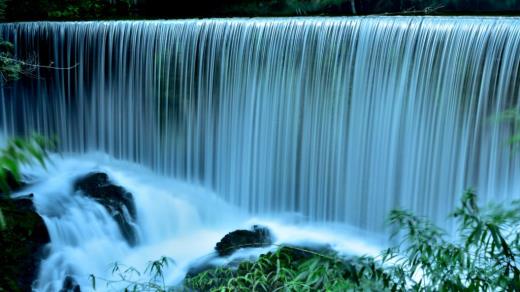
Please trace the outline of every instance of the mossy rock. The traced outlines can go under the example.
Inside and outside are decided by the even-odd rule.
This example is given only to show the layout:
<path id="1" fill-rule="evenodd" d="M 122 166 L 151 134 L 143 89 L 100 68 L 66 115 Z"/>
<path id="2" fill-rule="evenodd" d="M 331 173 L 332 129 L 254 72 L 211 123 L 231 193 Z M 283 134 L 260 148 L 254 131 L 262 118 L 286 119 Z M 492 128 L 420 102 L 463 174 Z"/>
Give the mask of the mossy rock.
<path id="1" fill-rule="evenodd" d="M 5 229 L 0 231 L 0 291 L 10 292 L 25 291 L 31 291 L 32 284 L 38 273 L 38 267 L 40 262 L 43 257 L 44 247 L 50 240 L 48 231 L 42 218 L 38 215 L 34 209 L 31 198 L 26 198 L 13 200 L 4 198 L 0 200 L 0 205 L 6 224 Z"/>

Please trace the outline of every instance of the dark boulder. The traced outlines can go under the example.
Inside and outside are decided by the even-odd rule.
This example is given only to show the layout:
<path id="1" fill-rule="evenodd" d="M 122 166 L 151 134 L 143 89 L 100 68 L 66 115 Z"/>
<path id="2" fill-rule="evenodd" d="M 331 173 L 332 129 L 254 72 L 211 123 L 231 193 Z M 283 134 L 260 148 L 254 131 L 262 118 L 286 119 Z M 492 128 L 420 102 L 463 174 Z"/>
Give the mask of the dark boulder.
<path id="1" fill-rule="evenodd" d="M 251 230 L 237 230 L 229 233 L 222 238 L 216 245 L 215 249 L 219 256 L 225 256 L 230 255 L 240 248 L 262 247 L 271 245 L 273 241 L 271 234 L 268 228 L 260 226 L 254 225 Z"/>
<path id="2" fill-rule="evenodd" d="M 45 256 L 45 245 L 50 242 L 49 234 L 43 219 L 36 213 L 30 196 L 20 199 L 0 199 L 0 208 L 4 217 L 6 225 L 3 230 L 0 230 L 0 291 L 32 291 L 31 287 L 38 274 L 39 265 L 41 261 Z"/>
<path id="3" fill-rule="evenodd" d="M 77 283 L 74 278 L 70 276 L 66 276 L 65 280 L 64 278 L 62 289 L 58 292 L 81 292 L 80 286 Z"/>
<path id="4" fill-rule="evenodd" d="M 135 245 L 137 241 L 136 229 L 132 226 L 136 219 L 136 208 L 133 199 L 133 195 L 120 186 L 115 185 L 110 182 L 108 175 L 104 173 L 97 172 L 95 173 L 91 173 L 78 179 L 74 184 L 74 191 L 80 191 L 86 196 L 91 198 L 103 206 L 116 222 L 120 229 L 122 234 L 129 244 Z"/>

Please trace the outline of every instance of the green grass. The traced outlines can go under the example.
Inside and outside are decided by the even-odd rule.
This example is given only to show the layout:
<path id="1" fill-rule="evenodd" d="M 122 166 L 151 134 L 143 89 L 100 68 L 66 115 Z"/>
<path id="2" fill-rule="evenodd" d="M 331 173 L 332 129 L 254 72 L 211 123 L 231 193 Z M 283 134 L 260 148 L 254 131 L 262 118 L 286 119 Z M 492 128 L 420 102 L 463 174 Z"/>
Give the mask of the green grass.
<path id="1" fill-rule="evenodd" d="M 185 280 L 186 288 L 198 291 L 344 291 L 359 288 L 383 291 L 388 290 L 387 286 L 390 282 L 390 277 L 372 258 L 364 257 L 342 258 L 332 251 L 319 252 L 288 246 L 282 246 L 275 251 L 260 256 L 258 260 L 253 262 L 243 262 L 235 269 L 222 267 L 206 271 Z"/>

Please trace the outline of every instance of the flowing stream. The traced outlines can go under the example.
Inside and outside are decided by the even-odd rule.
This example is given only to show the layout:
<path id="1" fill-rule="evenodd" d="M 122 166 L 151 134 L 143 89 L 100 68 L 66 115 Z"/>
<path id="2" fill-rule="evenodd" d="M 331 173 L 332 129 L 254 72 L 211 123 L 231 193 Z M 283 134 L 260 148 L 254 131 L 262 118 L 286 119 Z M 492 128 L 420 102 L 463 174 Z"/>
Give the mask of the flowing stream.
<path id="1" fill-rule="evenodd" d="M 45 22 L 0 24 L 0 34 L 15 45 L 17 58 L 55 68 L 34 67 L 25 74 L 33 76 L 4 86 L 0 92 L 0 130 L 8 136 L 37 132 L 58 138 L 61 151 L 76 158 L 59 159 L 56 173 L 35 186 L 36 205 L 51 231 L 51 257 L 44 262 L 39 287 L 44 291 L 70 273 L 81 275 L 101 271 L 109 261 L 156 255 L 159 247 L 181 259 L 194 258 L 208 252 L 222 235 L 252 218 L 297 218 L 301 224 L 349 225 L 367 232 L 382 233 L 386 215 L 393 207 L 407 208 L 443 224 L 465 189 L 474 187 L 482 201 L 505 201 L 520 197 L 520 158 L 507 140 L 520 129 L 515 124 L 497 119 L 505 110 L 520 109 L 520 19 L 511 17 L 371 17 L 343 18 L 283 18 L 94 22 Z M 80 168 L 87 172 L 94 167 L 106 168 L 116 181 L 134 193 L 138 210 L 141 250 L 136 253 L 124 243 L 104 209 L 84 197 L 71 197 L 71 183 Z M 112 161 L 147 168 L 132 175 L 120 173 L 125 167 L 111 169 Z M 91 162 L 87 157 L 93 152 L 107 153 L 108 164 Z M 192 251 L 179 253 L 178 245 L 188 248 L 193 244 L 202 246 Z M 149 171 L 155 179 L 144 180 L 139 173 Z M 215 211 L 215 204 L 235 211 Z M 91 254 L 99 255 L 100 260 L 92 260 Z M 88 223 L 90 228 L 77 228 Z"/>

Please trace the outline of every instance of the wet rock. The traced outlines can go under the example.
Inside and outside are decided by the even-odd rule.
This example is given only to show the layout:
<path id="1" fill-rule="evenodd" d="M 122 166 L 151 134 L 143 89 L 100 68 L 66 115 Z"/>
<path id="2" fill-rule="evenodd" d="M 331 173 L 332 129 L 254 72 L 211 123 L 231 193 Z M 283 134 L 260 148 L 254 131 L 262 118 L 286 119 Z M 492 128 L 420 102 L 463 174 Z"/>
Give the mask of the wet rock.
<path id="1" fill-rule="evenodd" d="M 20 199 L 0 199 L 0 205 L 6 224 L 5 229 L 0 231 L 0 265 L 1 269 L 0 278 L 0 291 L 32 291 L 31 287 L 38 274 L 39 265 L 41 261 L 45 256 L 45 245 L 50 242 L 49 234 L 43 219 L 37 214 L 30 196 Z"/>
<path id="2" fill-rule="evenodd" d="M 254 225 L 251 230 L 237 230 L 229 233 L 222 238 L 216 245 L 215 249 L 219 256 L 225 256 L 230 255 L 240 248 L 247 248 L 268 246 L 272 244 L 273 240 L 272 239 L 271 233 L 268 228 L 260 226 Z"/>
<path id="3" fill-rule="evenodd" d="M 72 276 L 66 276 L 65 280 L 64 278 L 62 289 L 58 292 L 81 292 L 81 291 L 80 287 Z"/>
<path id="4" fill-rule="evenodd" d="M 135 245 L 137 241 L 136 229 L 132 226 L 136 219 L 136 208 L 133 199 L 133 195 L 120 186 L 118 186 L 110 182 L 107 174 L 99 172 L 92 173 L 80 178 L 74 183 L 74 191 L 81 191 L 84 195 L 93 199 L 104 207 L 116 222 L 121 230 L 122 234 L 129 244 Z"/>

